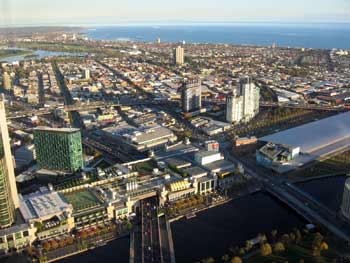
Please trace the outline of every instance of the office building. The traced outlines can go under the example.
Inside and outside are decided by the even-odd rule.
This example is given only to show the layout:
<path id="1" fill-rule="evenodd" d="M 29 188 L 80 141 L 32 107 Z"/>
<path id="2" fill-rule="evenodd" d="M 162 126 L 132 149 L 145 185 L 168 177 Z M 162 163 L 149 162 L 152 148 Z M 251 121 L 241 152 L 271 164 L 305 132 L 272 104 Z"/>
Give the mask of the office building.
<path id="1" fill-rule="evenodd" d="M 201 81 L 199 80 L 193 80 L 192 82 L 184 84 L 182 91 L 182 102 L 183 112 L 189 112 L 199 110 L 201 109 L 202 102 L 201 99 Z"/>
<path id="2" fill-rule="evenodd" d="M 11 76 L 6 72 L 4 72 L 3 75 L 3 85 L 4 89 L 9 90 L 12 88 L 12 83 Z"/>
<path id="3" fill-rule="evenodd" d="M 1 145 L 0 146 L 0 228 L 10 227 L 15 221 L 15 209 L 19 207 L 18 193 L 17 190 L 14 171 L 13 158 L 11 153 L 10 142 L 5 112 L 5 107 L 3 102 L 1 100 L 0 105 L 0 130 L 1 134 L 0 141 Z"/>
<path id="4" fill-rule="evenodd" d="M 249 78 L 241 79 L 237 87 L 237 89 L 233 90 L 232 95 L 231 94 L 227 97 L 226 104 L 226 121 L 230 123 L 238 123 L 243 121 L 246 122 L 251 120 L 259 111 L 260 89 L 254 85 Z"/>
<path id="5" fill-rule="evenodd" d="M 175 48 L 173 52 L 174 62 L 176 65 L 180 65 L 184 64 L 184 48 L 181 47 L 181 46 L 177 46 L 179 47 Z"/>
<path id="6" fill-rule="evenodd" d="M 67 128 L 57 128 L 39 127 L 34 130 L 34 142 L 38 164 L 40 168 L 50 170 L 65 172 L 74 172 L 83 167 L 83 158 L 81 137 L 81 133 L 79 129 Z"/>

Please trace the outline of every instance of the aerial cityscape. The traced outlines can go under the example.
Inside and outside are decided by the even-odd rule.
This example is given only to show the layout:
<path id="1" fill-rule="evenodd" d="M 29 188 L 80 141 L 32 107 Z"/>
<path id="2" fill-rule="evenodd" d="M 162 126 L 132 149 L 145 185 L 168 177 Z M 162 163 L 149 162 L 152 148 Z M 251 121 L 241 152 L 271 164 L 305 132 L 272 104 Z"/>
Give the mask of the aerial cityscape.
<path id="1" fill-rule="evenodd" d="M 219 7 L 212 1 L 129 1 L 100 0 L 99 4 L 89 0 L 67 1 L 52 3 L 42 0 L 4 0 L 0 6 L 0 167 L 0 263 L 53 262 L 63 263 L 86 262 L 171 263 L 337 263 L 350 262 L 350 3 L 343 0 L 320 0 L 318 6 L 298 0 L 293 3 L 250 0 L 241 3 L 223 0 Z"/>

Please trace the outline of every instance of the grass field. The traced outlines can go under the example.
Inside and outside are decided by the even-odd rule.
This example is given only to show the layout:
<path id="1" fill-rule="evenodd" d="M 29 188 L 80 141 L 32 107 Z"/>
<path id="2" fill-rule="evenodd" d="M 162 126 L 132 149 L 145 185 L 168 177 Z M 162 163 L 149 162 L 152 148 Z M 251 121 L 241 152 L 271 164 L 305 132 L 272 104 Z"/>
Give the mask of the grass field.
<path id="1" fill-rule="evenodd" d="M 75 193 L 64 194 L 64 196 L 69 203 L 73 205 L 73 207 L 76 212 L 79 211 L 94 207 L 100 204 L 102 204 L 94 194 L 87 190 L 82 190 L 84 191 L 73 192 Z"/>
<path id="2" fill-rule="evenodd" d="M 311 167 L 305 169 L 290 173 L 288 176 L 292 178 L 304 178 L 309 177 L 320 176 L 329 174 L 340 173 L 344 172 L 345 173 L 350 171 L 350 151 L 346 151 L 346 152 L 341 153 L 321 162 L 318 162 Z"/>
<path id="3" fill-rule="evenodd" d="M 315 234 L 309 234 L 305 235 L 302 239 L 301 242 L 297 244 L 292 242 L 292 243 L 285 246 L 285 251 L 279 253 L 273 252 L 272 255 L 266 256 L 257 255 L 252 257 L 244 262 L 249 263 L 269 263 L 273 262 L 278 263 L 286 263 L 284 262 L 297 263 L 301 262 L 308 263 L 315 263 L 313 262 L 322 263 L 326 263 L 337 262 L 334 261 L 337 257 L 336 253 L 331 247 L 326 250 L 321 251 L 320 255 L 314 255 L 313 250 L 313 241 Z"/>

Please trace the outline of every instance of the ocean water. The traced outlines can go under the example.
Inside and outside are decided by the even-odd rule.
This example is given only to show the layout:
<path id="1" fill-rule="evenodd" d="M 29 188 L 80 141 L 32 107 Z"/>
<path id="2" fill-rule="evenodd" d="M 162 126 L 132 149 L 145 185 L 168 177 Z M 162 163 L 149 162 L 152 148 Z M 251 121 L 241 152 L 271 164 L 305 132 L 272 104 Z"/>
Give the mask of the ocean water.
<path id="1" fill-rule="evenodd" d="M 329 49 L 333 48 L 344 49 L 350 49 L 350 23 L 316 24 L 275 24 L 263 23 L 259 24 L 255 23 L 239 23 L 235 24 L 220 25 L 212 24 L 189 25 L 153 26 L 148 25 L 140 26 L 103 26 L 87 29 L 85 33 L 90 38 L 100 40 L 152 42 L 154 42 L 159 37 L 162 42 L 175 42 L 186 41 L 186 43 L 219 43 L 245 45 L 255 45 L 268 46 L 275 42 L 278 46 L 289 47 L 295 47 L 316 48 Z"/>

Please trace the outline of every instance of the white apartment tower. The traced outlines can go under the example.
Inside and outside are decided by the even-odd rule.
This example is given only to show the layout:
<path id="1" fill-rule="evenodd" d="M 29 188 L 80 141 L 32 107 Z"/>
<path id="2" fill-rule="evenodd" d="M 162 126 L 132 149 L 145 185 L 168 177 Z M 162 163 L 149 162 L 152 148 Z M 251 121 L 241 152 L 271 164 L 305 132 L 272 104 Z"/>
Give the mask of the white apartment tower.
<path id="1" fill-rule="evenodd" d="M 235 122 L 236 123 L 244 121 L 245 122 L 250 121 L 259 111 L 260 90 L 249 78 L 245 78 L 240 80 L 236 90 L 233 91 L 233 95 L 228 95 L 226 103 L 227 103 L 226 110 L 226 118 L 227 122 L 231 123 Z"/>

